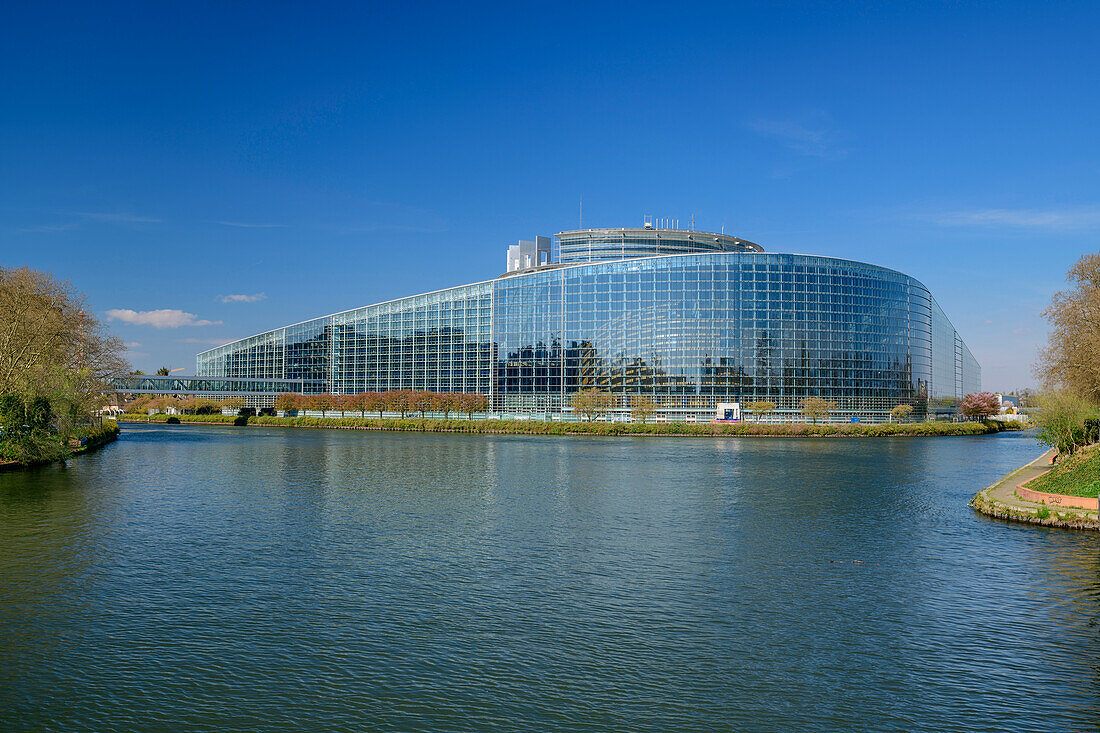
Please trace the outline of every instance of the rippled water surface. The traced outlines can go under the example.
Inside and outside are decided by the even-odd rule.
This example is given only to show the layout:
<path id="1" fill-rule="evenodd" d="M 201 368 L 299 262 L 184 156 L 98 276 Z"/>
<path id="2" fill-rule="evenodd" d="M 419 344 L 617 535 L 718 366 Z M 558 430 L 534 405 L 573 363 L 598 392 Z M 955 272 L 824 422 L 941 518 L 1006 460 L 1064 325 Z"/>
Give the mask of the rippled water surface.
<path id="1" fill-rule="evenodd" d="M 965 505 L 972 493 L 1041 452 L 1031 437 L 841 440 L 491 437 L 275 429 L 129 426 L 118 443 L 68 465 L 0 476 L 0 730 L 789 730 L 794 729 L 945 730 L 1095 729 L 1100 726 L 1100 535 L 1004 524 L 972 513 Z"/>

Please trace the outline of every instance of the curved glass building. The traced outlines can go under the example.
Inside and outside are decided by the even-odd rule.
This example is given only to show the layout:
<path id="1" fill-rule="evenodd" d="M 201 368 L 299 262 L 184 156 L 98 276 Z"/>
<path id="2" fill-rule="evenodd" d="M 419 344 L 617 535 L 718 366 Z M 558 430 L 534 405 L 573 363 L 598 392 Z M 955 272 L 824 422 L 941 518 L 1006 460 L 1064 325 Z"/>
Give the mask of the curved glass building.
<path id="1" fill-rule="evenodd" d="M 645 227 L 640 229 L 593 229 L 558 233 L 557 257 L 541 241 L 520 243 L 509 252 L 509 272 L 491 280 L 363 307 L 284 327 L 205 351 L 196 356 L 198 376 L 301 379 L 307 392 L 349 393 L 401 389 L 483 393 L 497 412 L 548 415 L 568 412 L 572 394 L 592 388 L 611 393 L 625 414 L 634 395 L 649 395 L 667 418 L 711 418 L 718 403 L 774 402 L 778 407 L 771 419 L 799 419 L 800 402 L 815 395 L 838 403 L 832 420 L 882 421 L 897 404 L 912 404 L 915 417 L 949 415 L 962 395 L 980 390 L 980 367 L 926 287 L 907 275 L 874 265 L 827 257 L 767 253 L 754 243 L 721 234 Z"/>

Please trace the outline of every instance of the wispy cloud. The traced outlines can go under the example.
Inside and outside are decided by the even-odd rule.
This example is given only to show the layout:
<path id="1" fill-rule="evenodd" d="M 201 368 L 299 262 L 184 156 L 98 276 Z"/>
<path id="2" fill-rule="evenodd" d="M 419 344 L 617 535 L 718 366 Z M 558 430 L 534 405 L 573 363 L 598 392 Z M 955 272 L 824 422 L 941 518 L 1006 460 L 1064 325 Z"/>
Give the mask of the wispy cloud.
<path id="1" fill-rule="evenodd" d="M 77 227 L 76 222 L 65 222 L 67 223 L 48 224 L 23 227 L 15 230 L 18 234 L 29 233 L 53 233 L 71 230 Z"/>
<path id="2" fill-rule="evenodd" d="M 267 297 L 265 293 L 258 293 L 256 294 L 236 294 L 222 295 L 218 297 L 218 300 L 223 303 L 248 303 L 257 302 L 263 300 Z"/>
<path id="3" fill-rule="evenodd" d="M 118 320 L 133 325 L 148 325 L 158 328 L 176 328 L 186 326 L 200 326 L 219 325 L 223 322 L 196 318 L 196 314 L 190 313 L 175 309 L 163 309 L 144 311 L 137 311 L 129 309 L 113 309 L 106 311 L 109 320 Z"/>
<path id="4" fill-rule="evenodd" d="M 838 160 L 844 158 L 848 151 L 838 144 L 836 131 L 824 124 L 810 126 L 788 119 L 776 119 L 756 118 L 746 123 L 750 130 L 766 138 L 774 140 L 789 149 L 802 155 L 829 160 Z"/>
<path id="5" fill-rule="evenodd" d="M 124 213 L 106 212 L 76 212 L 76 215 L 83 218 L 91 221 L 113 223 L 135 224 L 148 223 L 162 223 L 161 219 Z"/>
<path id="6" fill-rule="evenodd" d="M 17 234 L 36 233 L 53 233 L 69 231 L 79 228 L 86 223 L 98 223 L 128 225 L 157 224 L 162 223 L 162 219 L 125 213 L 109 212 L 66 212 L 59 215 L 70 220 L 46 224 L 26 226 L 15 230 Z"/>
<path id="7" fill-rule="evenodd" d="M 200 345 L 212 345 L 216 346 L 228 343 L 235 339 L 229 338 L 200 338 L 189 337 L 185 338 L 175 339 L 176 343 Z"/>
<path id="8" fill-rule="evenodd" d="M 127 350 L 131 350 L 136 348 L 140 348 L 141 344 L 138 342 L 127 342 L 123 344 Z"/>
<path id="9" fill-rule="evenodd" d="M 1060 231 L 1073 231 L 1092 230 L 1100 228 L 1100 205 L 1040 209 L 1036 208 L 993 208 L 940 212 L 926 216 L 933 222 L 942 226 L 956 227 L 1003 228 Z"/>
<path id="10" fill-rule="evenodd" d="M 447 227 L 442 225 L 414 225 L 392 224 L 365 224 L 360 225 L 340 227 L 337 231 L 342 234 L 377 232 L 388 231 L 406 233 L 442 233 L 448 231 Z"/>
<path id="11" fill-rule="evenodd" d="M 246 222 L 224 221 L 207 221 L 207 223 L 216 224 L 229 227 L 252 229 L 282 228 L 286 226 L 285 224 L 273 223 L 256 223 Z"/>

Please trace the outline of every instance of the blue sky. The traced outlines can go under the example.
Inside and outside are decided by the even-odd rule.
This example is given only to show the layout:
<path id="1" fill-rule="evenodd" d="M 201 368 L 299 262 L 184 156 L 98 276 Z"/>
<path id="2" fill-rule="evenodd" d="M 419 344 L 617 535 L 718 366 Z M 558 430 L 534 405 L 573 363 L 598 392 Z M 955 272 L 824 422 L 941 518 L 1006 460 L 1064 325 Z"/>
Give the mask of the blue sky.
<path id="1" fill-rule="evenodd" d="M 71 280 L 130 347 L 135 367 L 194 367 L 194 353 L 217 343 L 330 312 L 496 276 L 511 242 L 576 227 L 581 196 L 586 226 L 630 226 L 647 213 L 749 238 L 771 251 L 823 254 L 867 261 L 905 271 L 928 285 L 983 365 L 986 389 L 1031 385 L 1030 365 L 1045 333 L 1040 313 L 1079 255 L 1100 249 L 1100 78 L 1095 41 L 1100 15 L 1094 4 L 927 2 L 889 5 L 867 3 L 406 5 L 246 4 L 6 4 L 0 15 L 0 263 L 46 269 Z"/>

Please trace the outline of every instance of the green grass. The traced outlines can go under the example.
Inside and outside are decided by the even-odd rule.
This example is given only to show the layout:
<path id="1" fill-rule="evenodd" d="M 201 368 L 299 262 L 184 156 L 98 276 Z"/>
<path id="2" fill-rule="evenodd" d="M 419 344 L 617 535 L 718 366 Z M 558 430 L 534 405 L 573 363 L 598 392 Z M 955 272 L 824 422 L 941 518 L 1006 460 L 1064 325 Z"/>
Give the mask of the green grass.
<path id="1" fill-rule="evenodd" d="M 1002 427 L 988 423 L 962 423 L 928 422 L 871 425 L 857 424 L 814 425 L 808 424 L 759 424 L 661 423 L 657 424 L 562 422 L 527 420 L 499 420 L 425 419 L 412 417 L 403 419 L 290 417 L 283 418 L 263 416 L 248 418 L 247 424 L 292 427 L 325 427 L 400 431 L 546 435 L 591 435 L 608 436 L 631 435 L 818 437 L 958 436 L 996 433 Z M 184 423 L 240 424 L 237 417 L 218 415 L 182 415 L 178 418 Z M 120 419 L 124 421 L 165 423 L 169 416 L 124 415 Z"/>
<path id="2" fill-rule="evenodd" d="M 1091 445 L 1064 459 L 1049 471 L 1028 483 L 1026 487 L 1036 491 L 1091 498 L 1100 495 L 1100 445 Z"/>

